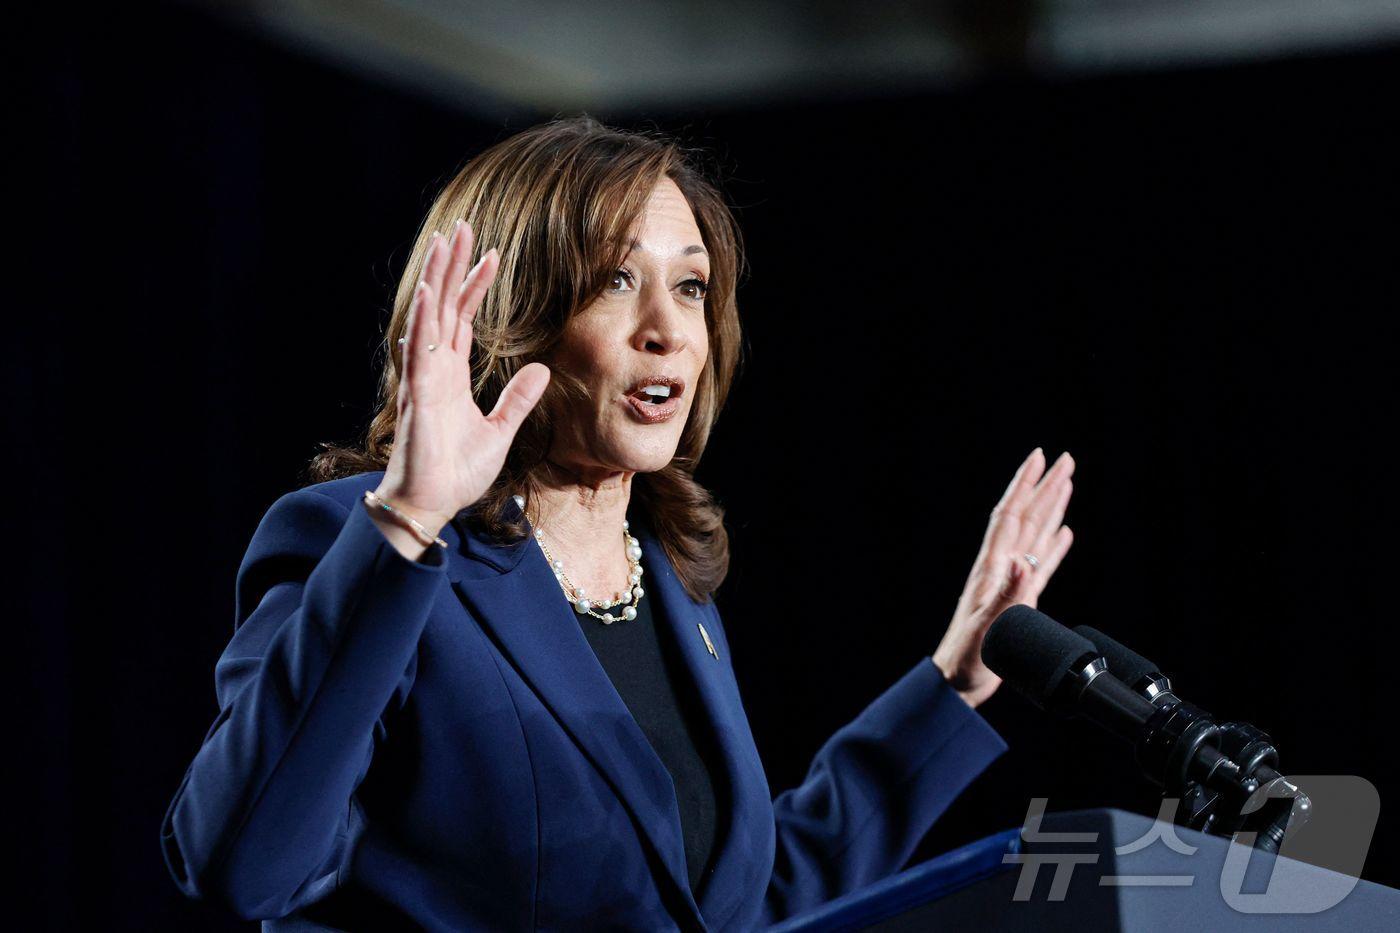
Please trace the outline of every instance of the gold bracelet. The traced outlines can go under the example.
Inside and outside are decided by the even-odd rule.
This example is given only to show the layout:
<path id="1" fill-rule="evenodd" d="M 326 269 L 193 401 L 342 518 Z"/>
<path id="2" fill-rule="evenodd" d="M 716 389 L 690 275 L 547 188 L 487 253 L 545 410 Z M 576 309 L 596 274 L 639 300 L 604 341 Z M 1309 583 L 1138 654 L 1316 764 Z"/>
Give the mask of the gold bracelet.
<path id="1" fill-rule="evenodd" d="M 435 544 L 447 549 L 447 543 L 440 537 L 434 535 L 428 529 L 415 519 L 391 506 L 371 490 L 365 490 L 364 500 L 372 507 L 376 506 L 393 515 L 402 522 L 406 522 L 416 534 L 420 536 L 421 542 L 428 545 Z"/>

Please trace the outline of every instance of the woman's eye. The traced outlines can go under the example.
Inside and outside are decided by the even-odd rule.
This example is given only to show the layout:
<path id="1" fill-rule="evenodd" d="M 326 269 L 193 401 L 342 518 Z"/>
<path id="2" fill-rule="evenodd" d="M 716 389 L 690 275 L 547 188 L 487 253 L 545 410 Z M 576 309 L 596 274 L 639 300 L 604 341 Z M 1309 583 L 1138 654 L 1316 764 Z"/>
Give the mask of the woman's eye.
<path id="1" fill-rule="evenodd" d="M 708 285 L 705 280 L 698 277 L 693 277 L 684 281 L 678 286 L 686 297 L 695 300 L 703 300 L 708 295 Z M 619 269 L 614 272 L 610 282 L 610 289 L 617 291 L 625 290 L 633 285 L 632 275 L 626 269 Z"/>

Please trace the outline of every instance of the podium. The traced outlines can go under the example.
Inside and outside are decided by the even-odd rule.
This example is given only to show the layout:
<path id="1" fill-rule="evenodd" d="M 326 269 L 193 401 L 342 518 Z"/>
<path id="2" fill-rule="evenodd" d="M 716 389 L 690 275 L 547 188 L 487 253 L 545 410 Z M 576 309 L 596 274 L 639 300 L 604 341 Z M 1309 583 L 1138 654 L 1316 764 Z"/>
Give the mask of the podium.
<path id="1" fill-rule="evenodd" d="M 1283 856 L 1271 855 L 1243 844 L 1118 809 L 1093 809 L 1044 814 L 1035 837 L 1026 840 L 1020 827 L 993 834 L 770 927 L 770 933 L 814 933 L 818 931 L 921 931 L 1096 931 L 1129 930 L 1139 933 L 1306 930 L 1363 933 L 1400 930 L 1400 891 Z"/>

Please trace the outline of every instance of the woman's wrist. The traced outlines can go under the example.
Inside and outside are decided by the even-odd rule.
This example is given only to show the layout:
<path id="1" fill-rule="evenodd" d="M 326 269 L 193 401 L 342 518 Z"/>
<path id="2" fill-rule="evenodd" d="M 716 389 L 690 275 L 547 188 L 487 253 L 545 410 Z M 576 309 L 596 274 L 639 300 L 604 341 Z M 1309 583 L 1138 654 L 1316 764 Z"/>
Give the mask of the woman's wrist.
<path id="1" fill-rule="evenodd" d="M 418 508 L 406 502 L 400 491 L 390 486 L 383 484 L 372 491 L 371 495 L 401 515 L 416 522 L 422 529 L 424 533 L 436 538 L 443 527 L 447 525 L 451 517 Z"/>
<path id="2" fill-rule="evenodd" d="M 954 670 L 948 662 L 941 663 L 937 653 L 929 656 L 932 663 L 939 671 L 945 681 L 970 708 L 976 708 L 984 698 L 980 693 L 969 688 Z"/>
<path id="3" fill-rule="evenodd" d="M 370 516 L 385 537 L 404 558 L 414 561 L 421 561 L 429 549 L 442 543 L 437 533 L 448 523 L 446 519 L 404 504 L 391 492 L 382 486 L 364 497 L 362 501 Z"/>

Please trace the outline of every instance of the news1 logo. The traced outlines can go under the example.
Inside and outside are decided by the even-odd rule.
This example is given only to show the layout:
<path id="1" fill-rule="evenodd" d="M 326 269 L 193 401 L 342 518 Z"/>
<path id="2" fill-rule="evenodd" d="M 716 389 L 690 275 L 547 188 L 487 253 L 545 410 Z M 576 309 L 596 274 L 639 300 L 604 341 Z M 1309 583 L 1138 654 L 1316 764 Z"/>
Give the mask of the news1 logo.
<path id="1" fill-rule="evenodd" d="M 1179 799 L 1164 797 L 1156 820 L 1141 838 L 1112 847 L 1115 856 L 1128 856 L 1159 844 L 1174 854 L 1183 871 L 1166 874 L 1098 874 L 1098 887 L 1191 887 L 1203 869 L 1213 873 L 1223 901 L 1237 912 L 1249 914 L 1308 914 L 1321 912 L 1341 902 L 1357 885 L 1378 819 L 1380 794 L 1370 781 L 1355 775 L 1301 775 L 1288 777 L 1293 786 L 1304 785 L 1313 812 L 1301 831 L 1286 831 L 1275 858 L 1256 853 L 1254 833 L 1238 832 L 1228 841 L 1214 836 L 1225 848 L 1224 858 L 1203 859 L 1195 872 L 1189 860 L 1198 856 L 1199 847 L 1181 838 L 1174 820 Z M 1013 901 L 1029 901 L 1034 893 L 1042 866 L 1054 866 L 1045 900 L 1064 901 L 1077 866 L 1098 864 L 1100 851 L 1083 851 L 1083 846 L 1098 843 L 1098 832 L 1049 832 L 1040 828 L 1048 798 L 1031 798 L 1020 836 L 1036 850 L 1003 854 L 1002 863 L 1022 866 L 1013 895 Z M 1246 803 L 1242 812 L 1250 813 L 1264 804 L 1268 796 L 1285 797 L 1289 783 L 1264 788 Z M 1246 890 L 1259 887 L 1259 871 L 1250 872 L 1252 859 L 1269 859 L 1267 883 L 1262 890 Z M 1054 845 L 1078 846 L 1078 851 L 1051 851 Z M 1189 831 L 1198 840 L 1202 835 Z"/>

